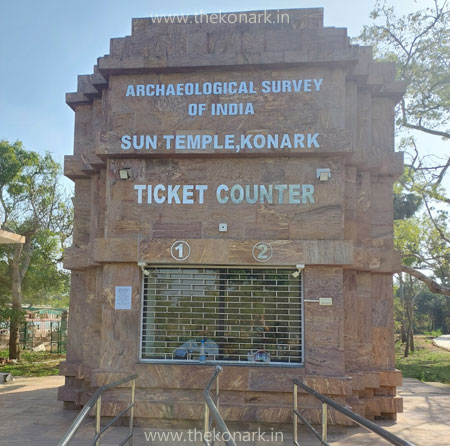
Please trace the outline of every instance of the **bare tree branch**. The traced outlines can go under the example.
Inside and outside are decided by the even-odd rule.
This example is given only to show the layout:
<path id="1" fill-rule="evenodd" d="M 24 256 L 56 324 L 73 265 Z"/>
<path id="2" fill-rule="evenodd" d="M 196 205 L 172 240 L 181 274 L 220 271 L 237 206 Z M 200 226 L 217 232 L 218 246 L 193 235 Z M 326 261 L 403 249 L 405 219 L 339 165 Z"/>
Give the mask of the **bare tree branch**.
<path id="1" fill-rule="evenodd" d="M 446 296 L 450 296 L 450 287 L 439 284 L 434 280 L 421 272 L 415 269 L 405 265 L 402 266 L 402 271 L 416 278 L 424 283 L 429 288 L 432 293 L 441 294 Z"/>
<path id="2" fill-rule="evenodd" d="M 437 185 L 441 184 L 442 181 L 446 173 L 446 172 L 450 166 L 450 157 L 449 157 L 445 166 L 444 166 L 439 174 L 438 178 L 436 182 Z"/>
<path id="3" fill-rule="evenodd" d="M 416 125 L 409 123 L 404 119 L 402 123 L 405 127 L 416 130 L 433 135 L 442 137 L 450 139 L 450 133 L 437 130 L 435 130 L 425 127 L 421 125 Z"/>
<path id="4" fill-rule="evenodd" d="M 450 243 L 450 240 L 446 235 L 441 227 L 439 226 L 434 218 L 427 200 L 427 197 L 424 195 L 422 195 L 423 199 L 423 201 L 427 210 L 428 215 L 433 225 L 438 232 L 442 239 L 446 241 L 448 243 Z"/>

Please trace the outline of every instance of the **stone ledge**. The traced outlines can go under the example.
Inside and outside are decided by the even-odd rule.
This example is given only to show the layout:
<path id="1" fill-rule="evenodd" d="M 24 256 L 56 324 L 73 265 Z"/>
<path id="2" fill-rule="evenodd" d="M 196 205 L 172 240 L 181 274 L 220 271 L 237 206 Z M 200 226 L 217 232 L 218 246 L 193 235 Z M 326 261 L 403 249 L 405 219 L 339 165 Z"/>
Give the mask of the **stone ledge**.
<path id="1" fill-rule="evenodd" d="M 63 259 L 63 268 L 70 270 L 82 270 L 91 266 L 92 266 L 89 261 L 89 247 L 87 245 L 79 247 L 75 247 L 73 246 L 65 249 Z"/>
<path id="2" fill-rule="evenodd" d="M 366 246 L 354 246 L 354 241 L 328 240 L 269 240 L 268 242 L 279 250 L 278 255 L 264 264 L 268 266 L 293 266 L 300 263 L 310 266 L 316 265 L 341 266 L 345 269 L 378 273 L 391 273 L 400 270 L 400 253 L 391 249 Z M 105 263 L 123 263 L 172 264 L 173 260 L 170 254 L 170 247 L 175 240 L 163 238 L 140 240 L 129 238 L 97 238 L 94 242 L 92 255 L 89 246 L 67 248 L 64 254 L 64 268 L 74 270 L 82 270 L 88 268 L 97 267 Z M 250 252 L 257 240 L 203 239 L 185 239 L 191 246 L 192 250 L 190 258 L 182 264 L 221 265 L 235 264 L 246 265 L 257 264 L 250 254 L 243 257 L 243 252 Z M 218 258 L 217 252 L 222 253 Z"/>
<path id="3" fill-rule="evenodd" d="M 334 240 L 266 240 L 274 249 L 273 257 L 262 265 L 267 266 L 280 266 L 301 264 L 310 265 L 351 265 L 353 261 L 353 243 L 348 241 Z M 186 240 L 191 246 L 191 255 L 183 264 L 199 264 L 216 265 L 225 264 L 242 265 L 261 264 L 252 258 L 252 248 L 259 240 L 202 239 L 201 239 Z M 173 263 L 169 248 L 175 240 L 160 238 L 162 239 L 142 240 L 139 246 L 139 262 L 157 264 Z"/>

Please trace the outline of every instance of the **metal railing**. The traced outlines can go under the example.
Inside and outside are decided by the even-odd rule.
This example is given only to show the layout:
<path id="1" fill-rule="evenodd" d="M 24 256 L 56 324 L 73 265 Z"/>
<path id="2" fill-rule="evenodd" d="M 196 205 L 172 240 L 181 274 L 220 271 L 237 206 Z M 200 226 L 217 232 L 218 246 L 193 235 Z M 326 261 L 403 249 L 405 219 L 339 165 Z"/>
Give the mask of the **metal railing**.
<path id="1" fill-rule="evenodd" d="M 74 436 L 91 409 L 96 405 L 96 415 L 95 436 L 91 446 L 100 446 L 100 436 L 108 429 L 118 420 L 130 410 L 129 423 L 129 430 L 128 435 L 118 446 L 123 446 L 128 443 L 128 446 L 132 446 L 134 410 L 135 402 L 135 380 L 137 379 L 137 375 L 132 375 L 110 384 L 104 385 L 97 389 L 93 395 L 80 412 L 72 424 L 58 444 L 58 446 L 63 446 L 68 445 L 71 440 Z M 131 403 L 108 423 L 102 427 L 101 424 L 101 406 L 102 396 L 104 392 L 112 388 L 117 387 L 131 381 Z"/>
<path id="2" fill-rule="evenodd" d="M 313 434 L 320 442 L 324 446 L 331 446 L 327 441 L 327 414 L 329 406 L 349 418 L 362 427 L 374 433 L 396 446 L 415 446 L 414 444 L 402 439 L 386 430 L 374 423 L 355 413 L 341 405 L 335 401 L 323 395 L 296 379 L 294 379 L 293 400 L 293 417 L 294 429 L 293 440 L 295 446 L 300 446 L 298 439 L 298 418 L 300 418 L 306 426 L 310 429 Z M 322 403 L 321 430 L 321 435 L 312 425 L 298 410 L 298 387 L 300 387 L 308 393 L 312 395 Z"/>
<path id="3" fill-rule="evenodd" d="M 207 446 L 214 446 L 214 439 L 209 440 L 213 420 L 215 421 L 216 425 L 222 434 L 222 441 L 228 446 L 237 446 L 229 430 L 219 412 L 219 376 L 223 370 L 221 366 L 216 366 L 213 374 L 204 391 L 205 406 L 204 409 L 204 426 L 203 443 Z M 216 404 L 213 400 L 209 393 L 210 388 L 215 380 L 216 382 Z M 210 418 L 210 413 L 211 411 L 212 418 Z"/>

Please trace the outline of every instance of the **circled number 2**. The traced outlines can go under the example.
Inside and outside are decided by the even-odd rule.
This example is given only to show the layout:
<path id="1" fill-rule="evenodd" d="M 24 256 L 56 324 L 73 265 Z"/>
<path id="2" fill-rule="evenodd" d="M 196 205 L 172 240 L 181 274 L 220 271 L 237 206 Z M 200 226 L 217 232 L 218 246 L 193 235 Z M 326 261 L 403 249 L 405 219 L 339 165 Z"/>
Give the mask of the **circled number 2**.
<path id="1" fill-rule="evenodd" d="M 175 260 L 180 261 L 186 260 L 190 255 L 190 246 L 187 242 L 182 240 L 177 240 L 179 241 L 174 242 L 171 247 L 171 255 Z"/>
<path id="2" fill-rule="evenodd" d="M 273 252 L 272 247 L 269 243 L 265 242 L 260 242 L 256 244 L 255 244 L 252 251 L 253 256 L 257 261 L 261 262 L 265 262 L 271 259 Z"/>

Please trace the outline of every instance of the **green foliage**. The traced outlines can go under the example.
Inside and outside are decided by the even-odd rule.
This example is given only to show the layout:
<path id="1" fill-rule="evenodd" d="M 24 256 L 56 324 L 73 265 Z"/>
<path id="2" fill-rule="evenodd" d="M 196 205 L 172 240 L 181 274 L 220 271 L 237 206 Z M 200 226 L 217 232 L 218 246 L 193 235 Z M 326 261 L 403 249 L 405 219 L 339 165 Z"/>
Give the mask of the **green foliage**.
<path id="1" fill-rule="evenodd" d="M 24 150 L 21 142 L 17 141 L 12 144 L 5 140 L 0 140 L 0 189 L 10 184 L 12 184 L 22 171 L 23 167 L 33 164 L 36 160 L 36 155 L 35 153 Z"/>
<path id="2" fill-rule="evenodd" d="M 409 280 L 403 280 L 403 296 L 401 295 L 400 288 L 397 284 L 394 290 L 394 321 L 396 333 L 400 333 L 402 329 L 402 324 L 406 324 L 406 312 L 408 308 L 412 308 L 414 333 L 433 335 L 436 337 L 443 333 L 450 333 L 450 300 L 444 295 L 432 293 L 426 285 L 417 280 L 411 279 Z"/>
<path id="3" fill-rule="evenodd" d="M 71 203 L 64 198 L 59 181 L 61 169 L 48 153 L 44 155 L 25 150 L 20 142 L 11 144 L 4 140 L 0 144 L 0 215 L 3 228 L 25 236 L 26 240 L 25 245 L 0 245 L 0 307 L 5 318 L 14 290 L 13 271 L 15 267 L 18 271 L 21 303 L 38 304 L 56 302 L 60 306 L 67 306 L 69 291 L 69 274 L 61 268 L 61 261 L 64 245 L 71 235 L 72 213 Z"/>
<path id="4" fill-rule="evenodd" d="M 423 204 L 423 200 L 422 195 L 415 190 L 410 190 L 410 185 L 413 180 L 415 172 L 408 166 L 406 166 L 403 174 L 398 181 L 394 184 L 394 220 L 404 220 L 413 217 Z"/>
<path id="5" fill-rule="evenodd" d="M 404 194 L 394 194 L 394 220 L 404 219 L 412 217 L 417 211 L 421 204 L 421 199 L 416 195 L 412 193 L 408 193 Z"/>
<path id="6" fill-rule="evenodd" d="M 450 268 L 450 246 L 443 236 L 447 237 L 450 235 L 448 225 L 448 219 L 446 213 L 439 213 L 434 223 L 427 215 L 394 221 L 395 248 L 402 252 L 403 258 L 403 263 L 406 265 L 430 270 L 446 284 L 448 283 Z M 435 223 L 440 224 L 437 228 Z"/>
<path id="7" fill-rule="evenodd" d="M 374 10 L 371 14 L 374 24 L 365 26 L 358 40 L 362 42 L 373 46 L 375 55 L 378 59 L 397 62 L 398 78 L 407 82 L 408 86 L 404 99 L 400 106 L 397 124 L 416 127 L 420 130 L 438 131 L 443 136 L 450 131 L 450 73 L 448 69 L 450 62 L 450 16 L 447 2 L 436 0 L 434 7 L 412 12 L 402 17 L 396 16 L 395 8 L 387 6 L 385 2 L 377 1 Z"/>
<path id="8" fill-rule="evenodd" d="M 0 351 L 0 373 L 10 373 L 14 376 L 25 376 L 34 377 L 58 375 L 59 373 L 59 364 L 66 357 L 63 355 L 59 355 L 46 352 L 22 352 L 20 361 L 14 362 L 7 362 L 2 365 L 1 358 L 8 358 L 8 350 Z"/>
<path id="9" fill-rule="evenodd" d="M 415 170 L 407 166 L 403 175 L 394 185 L 394 196 L 401 197 L 396 213 L 400 218 L 394 221 L 395 247 L 403 253 L 403 264 L 416 268 L 429 270 L 443 285 L 449 285 L 450 269 L 450 232 L 448 210 L 441 205 L 446 193 L 441 184 L 430 182 L 422 170 Z M 422 207 L 424 212 L 418 212 Z"/>
<path id="10" fill-rule="evenodd" d="M 35 240 L 35 248 L 32 255 L 30 265 L 24 280 L 22 290 L 24 303 L 37 305 L 40 304 L 51 304 L 53 301 L 60 302 L 59 307 L 63 301 L 68 305 L 68 298 L 70 290 L 70 276 L 68 272 L 60 268 L 59 264 L 62 254 L 59 235 L 51 231 L 39 231 Z"/>
<path id="11" fill-rule="evenodd" d="M 435 337 L 439 336 L 443 333 L 450 333 L 450 301 L 444 296 L 432 293 L 425 287 L 423 285 L 421 290 L 418 294 L 416 302 L 417 317 L 417 321 L 416 325 L 418 329 L 417 332 L 430 335 Z"/>
<path id="12" fill-rule="evenodd" d="M 20 324 L 25 321 L 25 310 L 17 310 L 10 307 L 4 299 L 0 304 L 0 329 L 5 323 L 7 328 L 12 320 Z"/>
<path id="13" fill-rule="evenodd" d="M 356 39 L 358 43 L 372 45 L 376 59 L 396 63 L 398 79 L 406 83 L 406 92 L 397 109 L 396 118 L 397 130 L 402 137 L 398 145 L 399 150 L 404 152 L 407 165 L 404 173 L 394 187 L 395 246 L 402 252 L 405 271 L 427 284 L 430 290 L 450 296 L 450 233 L 448 225 L 450 198 L 443 185 L 450 169 L 450 157 L 424 156 L 417 144 L 417 132 L 422 132 L 442 138 L 448 143 L 450 136 L 450 23 L 449 1 L 435 0 L 433 7 L 412 12 L 404 16 L 397 16 L 395 9 L 383 1 L 377 1 L 371 16 L 373 23 L 364 27 L 360 36 Z"/>
<path id="14" fill-rule="evenodd" d="M 420 220 L 415 218 L 411 218 L 407 219 L 394 221 L 394 241 L 396 249 L 402 252 L 403 256 L 403 262 L 408 265 L 411 265 L 417 262 L 416 253 L 420 252 L 421 240 L 421 235 Z"/>
<path id="15" fill-rule="evenodd" d="M 439 330 L 425 330 L 423 333 L 423 335 L 434 338 L 437 337 L 441 336 L 443 334 L 441 329 L 437 329 Z"/>
<path id="16" fill-rule="evenodd" d="M 432 343 L 431 339 L 424 339 L 416 337 L 417 346 L 416 351 L 412 352 L 406 359 L 402 355 L 402 347 L 400 343 L 396 343 L 396 367 L 402 371 L 404 377 L 415 378 L 422 381 L 450 383 L 450 352 L 432 347 Z"/>

